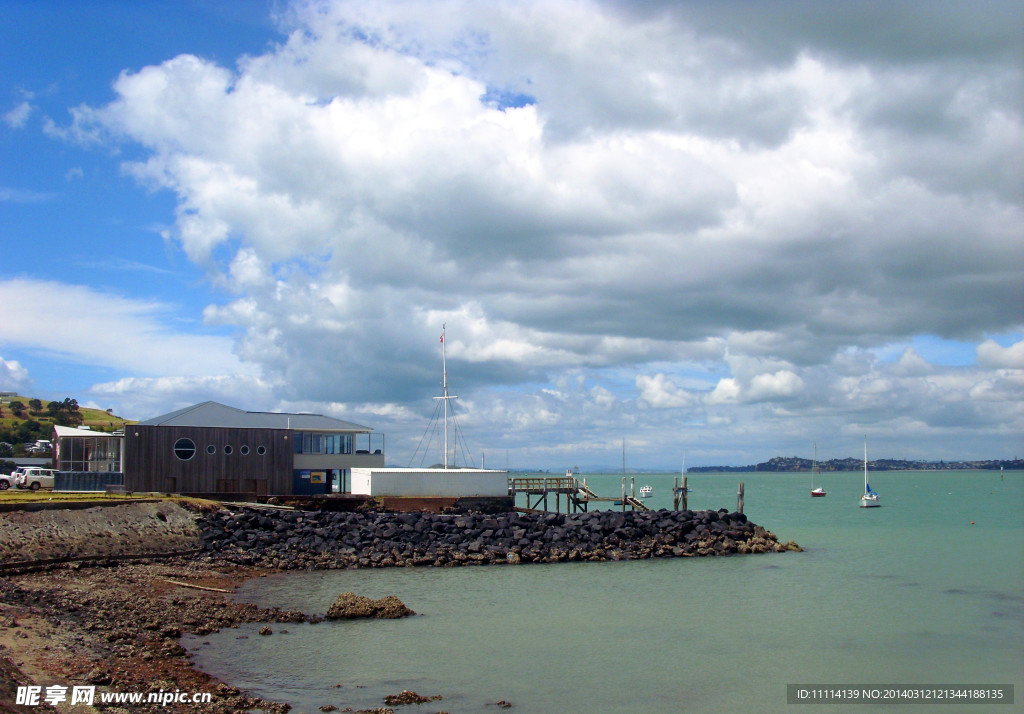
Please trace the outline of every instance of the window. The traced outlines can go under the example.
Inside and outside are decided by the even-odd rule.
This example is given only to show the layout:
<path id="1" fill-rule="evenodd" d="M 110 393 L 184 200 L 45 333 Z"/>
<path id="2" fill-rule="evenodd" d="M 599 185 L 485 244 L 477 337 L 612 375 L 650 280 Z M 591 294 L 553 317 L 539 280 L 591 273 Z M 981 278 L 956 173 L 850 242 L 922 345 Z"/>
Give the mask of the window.
<path id="1" fill-rule="evenodd" d="M 233 448 L 229 445 L 225 445 L 223 450 L 226 455 L 231 455 L 233 452 Z"/>
<path id="2" fill-rule="evenodd" d="M 193 441 L 188 438 L 179 438 L 175 443 L 173 447 L 174 454 L 179 459 L 185 461 L 190 460 L 196 454 L 196 447 Z"/>
<path id="3" fill-rule="evenodd" d="M 240 454 L 243 455 L 248 455 L 249 453 L 249 447 L 246 445 L 242 445 L 240 448 Z"/>
<path id="4" fill-rule="evenodd" d="M 216 453 L 216 447 L 212 444 L 207 446 L 206 450 L 208 454 L 212 455 Z"/>
<path id="5" fill-rule="evenodd" d="M 266 453 L 266 447 L 261 445 L 257 447 L 257 454 L 261 456 L 265 455 Z"/>
<path id="6" fill-rule="evenodd" d="M 353 433 L 331 433 L 297 432 L 294 435 L 294 453 L 319 454 L 353 454 Z"/>

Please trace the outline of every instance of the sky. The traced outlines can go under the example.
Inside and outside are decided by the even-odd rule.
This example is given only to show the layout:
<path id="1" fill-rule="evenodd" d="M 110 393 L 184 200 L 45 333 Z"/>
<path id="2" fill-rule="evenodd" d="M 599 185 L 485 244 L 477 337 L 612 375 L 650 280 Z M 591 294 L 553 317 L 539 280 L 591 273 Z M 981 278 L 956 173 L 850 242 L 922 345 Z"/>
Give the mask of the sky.
<path id="1" fill-rule="evenodd" d="M 400 1 L 0 0 L 0 389 L 48 400 L 67 397 L 140 421 L 207 399 L 255 411 L 315 412 L 383 431 L 389 466 L 439 462 L 439 438 L 429 425 L 441 392 L 443 328 L 449 388 L 463 439 L 456 463 L 528 469 L 617 467 L 644 468 L 752 464 L 778 456 L 857 457 L 867 436 L 871 458 L 1002 459 L 1024 456 L 1024 16 L 1019 2 L 865 2 Z"/>

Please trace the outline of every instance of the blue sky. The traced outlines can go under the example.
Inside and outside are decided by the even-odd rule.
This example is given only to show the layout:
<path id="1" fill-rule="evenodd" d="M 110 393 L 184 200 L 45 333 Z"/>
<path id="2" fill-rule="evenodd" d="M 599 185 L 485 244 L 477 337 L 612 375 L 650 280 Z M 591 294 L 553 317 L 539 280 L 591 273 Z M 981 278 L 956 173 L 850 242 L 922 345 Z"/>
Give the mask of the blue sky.
<path id="1" fill-rule="evenodd" d="M 0 222 L 5 270 L 0 278 L 0 387 L 48 399 L 66 396 L 140 420 L 209 398 L 247 409 L 316 411 L 372 426 L 388 434 L 389 461 L 405 465 L 424 430 L 441 379 L 437 335 L 448 324 L 449 373 L 469 447 L 533 469 L 618 464 L 623 439 L 634 466 L 677 468 L 684 450 L 691 465 L 753 463 L 780 454 L 854 456 L 865 432 L 879 457 L 1008 458 L 1024 453 L 1024 145 L 1019 11 L 1014 3 L 760 3 L 737 14 L 733 3 L 529 2 L 310 2 L 0 2 Z"/>

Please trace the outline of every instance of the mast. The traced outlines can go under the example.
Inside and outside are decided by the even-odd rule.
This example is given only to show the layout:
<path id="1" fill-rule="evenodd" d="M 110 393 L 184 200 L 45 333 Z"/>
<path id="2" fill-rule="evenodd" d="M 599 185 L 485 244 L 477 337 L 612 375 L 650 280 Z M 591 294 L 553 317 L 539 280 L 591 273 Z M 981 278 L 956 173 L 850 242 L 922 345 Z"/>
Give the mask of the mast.
<path id="1" fill-rule="evenodd" d="M 446 362 L 446 349 L 445 340 L 446 324 L 442 325 L 442 334 L 440 340 L 442 348 L 443 388 L 443 396 L 433 398 L 444 400 L 444 443 L 443 468 L 448 469 L 448 464 L 449 443 L 448 440 L 448 400 L 459 398 L 456 396 L 449 396 L 448 392 Z"/>
<path id="2" fill-rule="evenodd" d="M 812 477 L 812 487 L 813 487 L 815 480 L 814 476 L 817 468 L 816 463 L 817 458 L 816 457 L 816 442 L 814 442 L 814 458 L 812 464 L 812 471 L 811 469 Z"/>
<path id="3" fill-rule="evenodd" d="M 868 491 L 868 470 L 867 453 L 866 434 L 864 440 L 864 471 L 865 493 L 869 492 Z"/>

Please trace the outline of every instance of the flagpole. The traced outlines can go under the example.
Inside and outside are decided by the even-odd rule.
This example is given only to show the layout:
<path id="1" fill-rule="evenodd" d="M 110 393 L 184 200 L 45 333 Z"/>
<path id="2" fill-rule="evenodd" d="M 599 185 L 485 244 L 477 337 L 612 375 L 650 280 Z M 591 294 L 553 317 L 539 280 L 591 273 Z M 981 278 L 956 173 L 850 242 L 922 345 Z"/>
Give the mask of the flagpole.
<path id="1" fill-rule="evenodd" d="M 448 400 L 459 398 L 456 396 L 449 396 L 448 392 L 446 362 L 446 352 L 445 339 L 446 325 L 442 325 L 442 334 L 440 340 L 442 348 L 443 386 L 443 396 L 433 398 L 444 400 L 444 452 L 442 461 L 444 469 L 448 469 L 448 463 L 449 441 L 448 432 L 448 422 L 449 418 L 448 409 Z"/>

